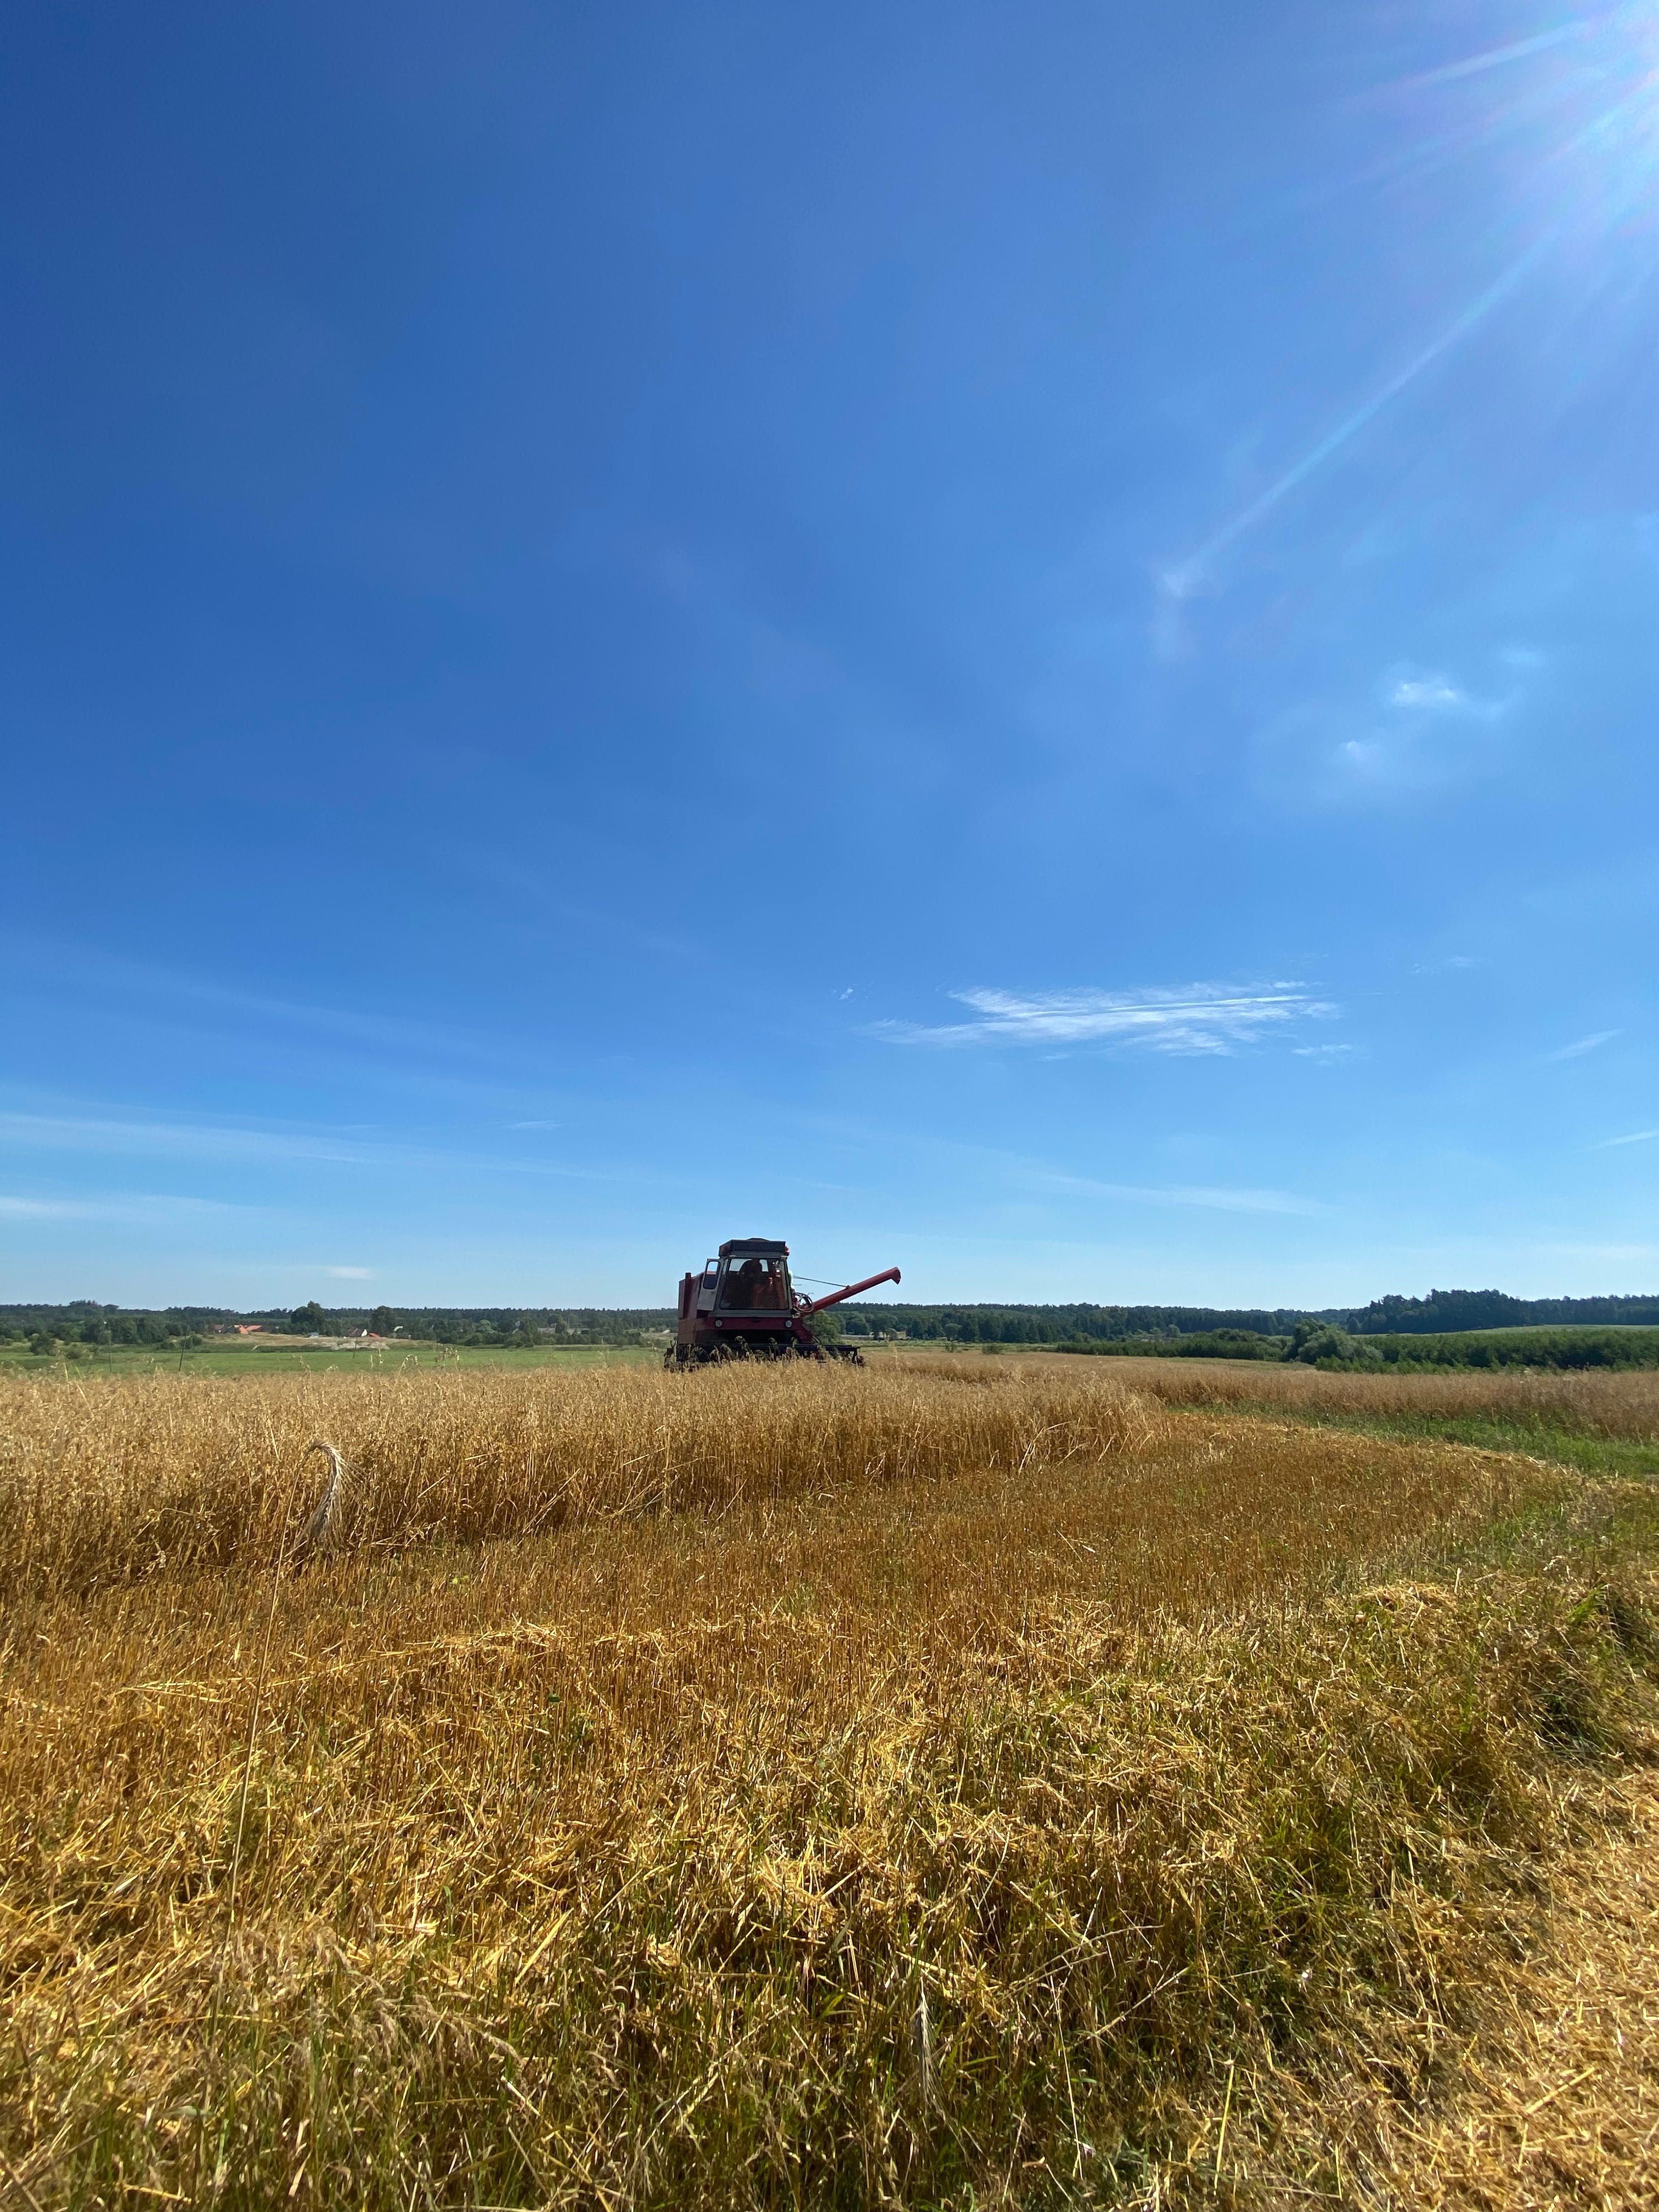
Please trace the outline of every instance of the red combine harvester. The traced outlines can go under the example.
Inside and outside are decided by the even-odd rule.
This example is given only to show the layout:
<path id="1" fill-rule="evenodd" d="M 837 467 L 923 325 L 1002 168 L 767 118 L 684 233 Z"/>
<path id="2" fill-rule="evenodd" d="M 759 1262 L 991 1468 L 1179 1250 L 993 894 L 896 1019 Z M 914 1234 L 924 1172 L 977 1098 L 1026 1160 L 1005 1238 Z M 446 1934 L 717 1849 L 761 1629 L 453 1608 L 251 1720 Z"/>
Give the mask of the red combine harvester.
<path id="1" fill-rule="evenodd" d="M 786 1243 L 750 1237 L 726 1242 L 701 1271 L 686 1274 L 680 1284 L 677 1341 L 665 1355 L 665 1365 L 675 1369 L 736 1358 L 836 1357 L 862 1364 L 860 1355 L 851 1346 L 817 1345 L 810 1325 L 812 1315 L 881 1284 L 902 1279 L 896 1267 L 815 1299 L 806 1299 L 793 1288 Z"/>

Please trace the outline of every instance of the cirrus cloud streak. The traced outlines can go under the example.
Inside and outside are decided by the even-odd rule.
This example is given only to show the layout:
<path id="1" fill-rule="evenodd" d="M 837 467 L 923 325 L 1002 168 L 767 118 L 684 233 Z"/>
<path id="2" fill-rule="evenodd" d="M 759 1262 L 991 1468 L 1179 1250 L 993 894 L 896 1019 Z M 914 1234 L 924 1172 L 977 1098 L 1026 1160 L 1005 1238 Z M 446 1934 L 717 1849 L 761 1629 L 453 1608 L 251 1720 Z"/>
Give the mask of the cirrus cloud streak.
<path id="1" fill-rule="evenodd" d="M 1052 1048 L 1098 1042 L 1138 1045 L 1154 1050 L 1188 1054 L 1226 1054 L 1304 1020 L 1331 1017 L 1338 1009 L 1315 998 L 1297 981 L 1244 987 L 1211 983 L 1125 991 L 1089 989 L 1030 993 L 980 988 L 952 992 L 952 999 L 972 1010 L 976 1019 L 936 1024 L 889 1020 L 874 1025 L 872 1033 L 891 1043 L 927 1046 L 1040 1045 Z"/>

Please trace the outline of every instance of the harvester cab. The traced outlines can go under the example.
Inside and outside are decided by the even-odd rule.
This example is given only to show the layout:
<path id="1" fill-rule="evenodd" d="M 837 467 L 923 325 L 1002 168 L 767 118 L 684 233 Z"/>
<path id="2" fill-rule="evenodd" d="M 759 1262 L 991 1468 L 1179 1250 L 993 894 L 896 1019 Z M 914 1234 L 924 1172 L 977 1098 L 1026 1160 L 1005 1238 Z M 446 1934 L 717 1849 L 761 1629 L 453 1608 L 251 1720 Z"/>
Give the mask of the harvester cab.
<path id="1" fill-rule="evenodd" d="M 676 1341 L 665 1356 L 671 1369 L 738 1358 L 837 1357 L 862 1364 L 860 1355 L 852 1346 L 818 1344 L 811 1325 L 814 1314 L 884 1282 L 902 1279 L 896 1267 L 813 1300 L 804 1297 L 791 1283 L 787 1243 L 774 1240 L 747 1238 L 727 1241 L 701 1270 L 686 1274 L 680 1284 Z"/>

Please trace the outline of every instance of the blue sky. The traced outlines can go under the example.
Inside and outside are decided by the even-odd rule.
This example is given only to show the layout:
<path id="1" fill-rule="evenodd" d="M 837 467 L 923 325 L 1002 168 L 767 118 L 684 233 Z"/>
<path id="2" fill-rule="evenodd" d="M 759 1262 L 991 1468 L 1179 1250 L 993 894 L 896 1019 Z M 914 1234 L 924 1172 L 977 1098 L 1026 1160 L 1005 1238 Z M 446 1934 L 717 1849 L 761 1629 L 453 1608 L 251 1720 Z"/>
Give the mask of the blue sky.
<path id="1" fill-rule="evenodd" d="M 185 1302 L 655 1303 L 724 1236 L 782 1234 L 816 1277 L 902 1265 L 907 1296 L 1322 1304 L 1462 1283 L 1535 1294 L 1658 1287 L 1659 7 L 1176 0 L 1164 6 L 422 5 L 92 8 L 23 0 L 3 32 L 0 880 L 0 1296 Z"/>

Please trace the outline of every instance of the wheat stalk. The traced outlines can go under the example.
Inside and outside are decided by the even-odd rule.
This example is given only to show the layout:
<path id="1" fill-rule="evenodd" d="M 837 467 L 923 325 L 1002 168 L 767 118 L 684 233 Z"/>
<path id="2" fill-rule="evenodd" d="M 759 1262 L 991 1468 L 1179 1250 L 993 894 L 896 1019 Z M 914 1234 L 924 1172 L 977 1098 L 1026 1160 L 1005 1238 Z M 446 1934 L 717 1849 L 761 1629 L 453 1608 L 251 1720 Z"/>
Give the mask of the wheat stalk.
<path id="1" fill-rule="evenodd" d="M 235 1921 L 246 1815 L 258 1729 L 267 1682 L 275 1620 L 292 1506 L 292 1492 L 279 1522 L 278 1540 L 273 1557 L 269 1596 L 239 1785 L 237 1811 L 229 1872 L 226 1913 L 218 1950 L 206 2038 L 206 2073 L 213 2078 L 228 1950 Z M 328 1545 L 343 1469 L 337 1448 L 319 1438 L 307 1446 L 304 1459 L 319 1450 L 328 1456 L 331 1471 L 324 1494 L 307 1528 L 305 1540 L 308 1549 Z M 199 2178 L 202 2145 L 198 2138 L 198 2170 Z M 201 2116 L 204 2125 L 207 2101 L 204 2097 Z"/>
<path id="2" fill-rule="evenodd" d="M 307 1553 L 326 1552 L 333 1549 L 343 1471 L 342 1456 L 337 1446 L 324 1439 L 313 1438 L 306 1447 L 306 1457 L 319 1452 L 327 1457 L 330 1471 L 321 1498 L 305 1532 L 303 1541 Z"/>

